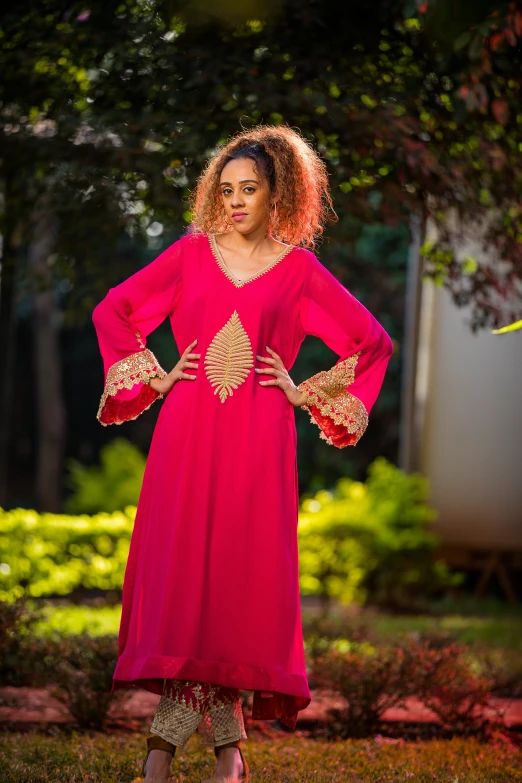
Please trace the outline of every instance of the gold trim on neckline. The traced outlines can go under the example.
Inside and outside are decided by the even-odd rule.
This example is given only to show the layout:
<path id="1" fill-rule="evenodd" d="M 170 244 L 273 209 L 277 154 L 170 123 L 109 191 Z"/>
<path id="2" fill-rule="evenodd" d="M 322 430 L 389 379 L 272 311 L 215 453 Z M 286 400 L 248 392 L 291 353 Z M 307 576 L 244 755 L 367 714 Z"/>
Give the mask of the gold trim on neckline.
<path id="1" fill-rule="evenodd" d="M 219 267 L 224 274 L 237 288 L 241 287 L 265 274 L 273 268 L 296 247 L 292 245 L 285 248 L 274 260 L 254 274 L 243 280 L 239 281 L 234 277 L 226 265 L 223 258 L 214 234 L 207 233 L 207 237 L 209 241 L 210 248 Z"/>

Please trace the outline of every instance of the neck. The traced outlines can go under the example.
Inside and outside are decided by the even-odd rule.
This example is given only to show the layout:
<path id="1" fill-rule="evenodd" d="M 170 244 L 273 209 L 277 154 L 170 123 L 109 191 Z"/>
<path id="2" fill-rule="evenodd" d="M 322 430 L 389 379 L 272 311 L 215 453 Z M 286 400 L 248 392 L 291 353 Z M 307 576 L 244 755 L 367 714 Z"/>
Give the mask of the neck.
<path id="1" fill-rule="evenodd" d="M 271 248 L 272 242 L 267 235 L 267 225 L 262 225 L 247 234 L 243 234 L 234 229 L 230 232 L 226 234 L 226 242 L 229 248 L 246 256 L 254 254 L 264 247 Z"/>

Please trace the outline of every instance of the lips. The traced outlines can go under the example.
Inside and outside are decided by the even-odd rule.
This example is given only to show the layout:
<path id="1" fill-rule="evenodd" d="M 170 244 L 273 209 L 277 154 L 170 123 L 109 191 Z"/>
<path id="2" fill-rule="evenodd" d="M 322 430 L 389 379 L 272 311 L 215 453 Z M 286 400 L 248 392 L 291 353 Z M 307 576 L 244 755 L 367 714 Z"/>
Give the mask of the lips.
<path id="1" fill-rule="evenodd" d="M 248 213 L 238 211 L 232 213 L 232 217 L 239 217 L 246 216 Z"/>

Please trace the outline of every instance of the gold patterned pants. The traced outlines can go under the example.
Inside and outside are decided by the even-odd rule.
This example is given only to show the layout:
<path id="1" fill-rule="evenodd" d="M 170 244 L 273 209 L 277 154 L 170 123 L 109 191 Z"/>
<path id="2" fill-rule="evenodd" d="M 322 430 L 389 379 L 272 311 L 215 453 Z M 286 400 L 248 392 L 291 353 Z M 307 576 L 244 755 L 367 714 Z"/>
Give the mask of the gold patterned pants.
<path id="1" fill-rule="evenodd" d="M 230 742 L 242 739 L 247 739 L 239 689 L 207 683 L 185 680 L 165 679 L 162 694 L 151 726 L 150 732 L 179 747 L 183 747 L 197 729 L 203 745 L 215 747 Z"/>

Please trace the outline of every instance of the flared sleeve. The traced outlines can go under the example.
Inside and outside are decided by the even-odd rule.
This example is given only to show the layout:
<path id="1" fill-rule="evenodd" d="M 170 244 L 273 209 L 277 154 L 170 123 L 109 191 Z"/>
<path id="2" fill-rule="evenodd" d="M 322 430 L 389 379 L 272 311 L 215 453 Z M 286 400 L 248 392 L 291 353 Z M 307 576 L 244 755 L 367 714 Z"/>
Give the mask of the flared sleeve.
<path id="1" fill-rule="evenodd" d="M 310 418 L 320 429 L 320 437 L 330 445 L 340 448 L 356 444 L 365 432 L 370 411 L 380 391 L 389 359 L 393 352 L 393 344 L 388 334 L 375 318 L 327 269 L 314 254 L 310 253 L 310 264 L 300 303 L 300 317 L 305 333 L 317 336 L 340 357 L 332 368 L 318 373 L 299 384 L 298 389 L 307 395 L 308 401 L 302 407 L 309 412 Z"/>
<path id="2" fill-rule="evenodd" d="M 157 399 L 164 397 L 148 385 L 150 380 L 155 377 L 163 378 L 167 374 L 150 349 L 146 348 L 146 338 L 155 329 L 174 311 L 181 292 L 183 249 L 187 238 L 182 238 L 170 246 L 154 260 L 120 284 L 110 289 L 105 297 L 93 310 L 92 317 L 104 366 L 104 387 L 96 417 L 102 425 L 119 424 L 136 418 Z"/>

